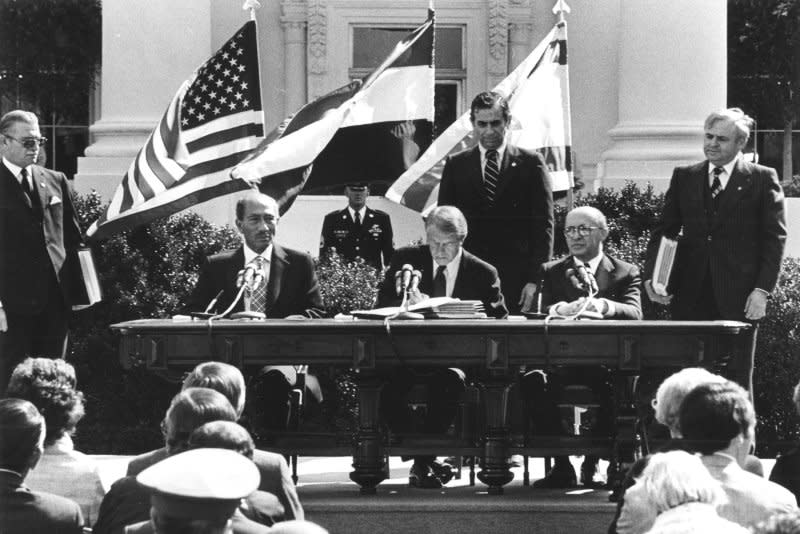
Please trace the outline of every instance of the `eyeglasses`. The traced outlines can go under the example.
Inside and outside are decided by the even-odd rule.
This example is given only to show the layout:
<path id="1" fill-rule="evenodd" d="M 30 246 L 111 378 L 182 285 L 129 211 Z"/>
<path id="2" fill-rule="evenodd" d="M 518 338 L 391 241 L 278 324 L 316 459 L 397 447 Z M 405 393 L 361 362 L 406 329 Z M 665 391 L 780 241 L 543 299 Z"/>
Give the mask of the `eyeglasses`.
<path id="1" fill-rule="evenodd" d="M 576 227 L 574 226 L 566 227 L 564 230 L 564 235 L 569 236 L 580 235 L 581 237 L 585 237 L 589 235 L 593 230 L 600 229 L 600 227 L 588 226 L 581 225 Z"/>
<path id="2" fill-rule="evenodd" d="M 33 137 L 27 138 L 20 140 L 14 137 L 4 134 L 4 136 L 17 142 L 25 148 L 30 150 L 39 146 L 43 146 L 47 141 L 47 137 Z"/>

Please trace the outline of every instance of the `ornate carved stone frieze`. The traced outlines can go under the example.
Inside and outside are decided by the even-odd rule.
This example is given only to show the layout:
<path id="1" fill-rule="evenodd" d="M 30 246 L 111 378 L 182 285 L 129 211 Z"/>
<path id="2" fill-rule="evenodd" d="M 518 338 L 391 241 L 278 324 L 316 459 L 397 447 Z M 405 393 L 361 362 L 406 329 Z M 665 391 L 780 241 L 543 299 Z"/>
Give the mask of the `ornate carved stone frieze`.
<path id="1" fill-rule="evenodd" d="M 307 5 L 307 14 L 308 28 L 307 32 L 308 44 L 308 67 L 309 73 L 318 75 L 326 72 L 327 68 L 327 0 L 308 0 Z"/>
<path id="2" fill-rule="evenodd" d="M 488 24 L 489 34 L 488 38 L 489 48 L 489 72 L 490 76 L 506 75 L 507 69 L 508 33 L 508 0 L 488 0 Z"/>

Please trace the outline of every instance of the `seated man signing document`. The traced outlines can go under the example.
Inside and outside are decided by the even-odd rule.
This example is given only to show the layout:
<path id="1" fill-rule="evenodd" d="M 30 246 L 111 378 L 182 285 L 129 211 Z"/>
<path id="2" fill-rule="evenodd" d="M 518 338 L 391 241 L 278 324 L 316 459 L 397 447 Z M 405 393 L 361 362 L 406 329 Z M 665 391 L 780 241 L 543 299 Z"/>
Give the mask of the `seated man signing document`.
<path id="1" fill-rule="evenodd" d="M 411 303 L 417 303 L 429 297 L 448 297 L 482 301 L 486 314 L 491 317 L 504 318 L 508 314 L 500 287 L 500 281 L 495 268 L 462 248 L 467 232 L 467 223 L 461 211 L 452 206 L 439 206 L 430 213 L 425 222 L 427 245 L 403 248 L 395 252 L 379 292 L 377 307 L 398 306 L 403 298 L 397 292 L 395 276 L 406 264 L 421 272 L 418 288 L 412 292 Z M 427 433 L 444 433 L 455 418 L 458 400 L 465 387 L 465 376 L 462 370 L 437 368 L 431 371 L 426 380 L 428 387 L 428 408 L 423 430 Z M 417 378 L 413 370 L 405 368 L 393 372 L 381 395 L 381 415 L 394 432 L 408 432 L 411 425 L 411 412 L 407 403 L 407 395 Z M 428 488 L 439 488 L 453 477 L 450 466 L 436 461 L 433 456 L 416 456 L 411 470 L 408 483 L 413 487 Z"/>
<path id="2" fill-rule="evenodd" d="M 583 206 L 574 209 L 567 214 L 564 231 L 570 255 L 543 265 L 540 274 L 542 310 L 556 316 L 571 317 L 581 315 L 599 319 L 638 320 L 642 318 L 641 299 L 641 279 L 638 267 L 606 254 L 603 249 L 603 242 L 608 235 L 607 221 L 603 213 L 593 207 Z M 542 371 L 532 371 L 524 376 L 523 391 L 527 398 L 535 434 L 557 435 L 565 432 L 558 406 L 563 392 L 563 386 L 569 384 L 583 384 L 591 387 L 600 404 L 594 431 L 599 434 L 606 434 L 611 431 L 611 402 L 607 369 L 600 367 L 573 367 L 557 369 L 547 374 L 546 383 Z M 534 487 L 562 488 L 575 486 L 577 482 L 576 474 L 567 456 L 556 456 L 554 466 L 545 478 L 534 483 Z M 581 482 L 587 486 L 595 485 L 594 478 L 598 457 L 586 456 L 581 471 Z"/>

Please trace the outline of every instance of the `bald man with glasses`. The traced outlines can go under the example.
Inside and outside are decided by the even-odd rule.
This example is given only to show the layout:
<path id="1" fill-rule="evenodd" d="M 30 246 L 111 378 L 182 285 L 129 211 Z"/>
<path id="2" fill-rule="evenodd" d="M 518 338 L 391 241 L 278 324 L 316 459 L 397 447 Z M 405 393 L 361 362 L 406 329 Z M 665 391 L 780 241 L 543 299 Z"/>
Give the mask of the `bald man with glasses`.
<path id="1" fill-rule="evenodd" d="M 4 391 L 11 371 L 26 356 L 63 357 L 66 351 L 68 317 L 73 300 L 71 281 L 75 275 L 73 268 L 77 266 L 77 250 L 81 243 L 81 234 L 72 200 L 71 186 L 64 174 L 46 169 L 35 163 L 46 140 L 41 134 L 37 117 L 32 113 L 15 109 L 0 118 L 0 152 L 2 156 L 0 167 L 0 392 Z"/>

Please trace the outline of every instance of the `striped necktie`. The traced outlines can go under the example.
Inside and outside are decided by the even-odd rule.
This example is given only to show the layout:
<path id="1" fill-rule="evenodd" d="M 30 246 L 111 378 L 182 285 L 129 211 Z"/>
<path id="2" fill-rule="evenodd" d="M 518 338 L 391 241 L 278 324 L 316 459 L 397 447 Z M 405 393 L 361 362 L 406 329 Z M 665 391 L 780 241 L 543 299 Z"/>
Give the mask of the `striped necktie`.
<path id="1" fill-rule="evenodd" d="M 499 177 L 498 154 L 497 150 L 491 149 L 486 151 L 486 161 L 484 171 L 484 184 L 489 202 L 490 204 L 494 203 L 497 186 Z"/>
<path id="2" fill-rule="evenodd" d="M 721 183 L 720 176 L 725 169 L 721 167 L 715 167 L 713 170 L 713 179 L 711 187 L 711 194 L 712 198 L 716 199 L 719 194 L 724 190 Z"/>

